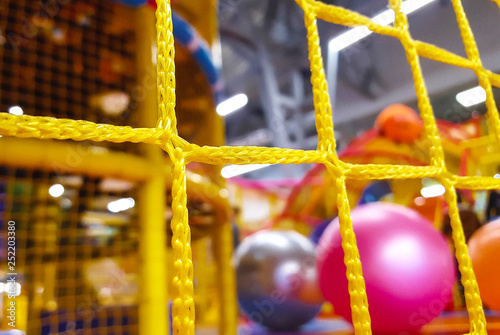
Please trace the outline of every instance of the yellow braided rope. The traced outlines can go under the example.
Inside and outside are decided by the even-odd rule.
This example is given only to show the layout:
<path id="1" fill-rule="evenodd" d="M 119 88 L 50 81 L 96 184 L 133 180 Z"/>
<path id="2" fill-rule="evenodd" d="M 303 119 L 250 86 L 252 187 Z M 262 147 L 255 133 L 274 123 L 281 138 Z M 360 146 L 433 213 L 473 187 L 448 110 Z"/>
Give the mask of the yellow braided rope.
<path id="1" fill-rule="evenodd" d="M 329 99 L 322 58 L 321 51 L 319 44 L 319 37 L 315 13 L 309 10 L 304 10 L 304 19 L 307 30 L 308 50 L 311 73 L 311 83 L 313 87 L 313 93 L 316 127 L 318 134 L 318 151 L 335 152 L 335 141 L 333 131 L 333 127 L 331 105 Z"/>
<path id="2" fill-rule="evenodd" d="M 423 119 L 425 134 L 430 143 L 430 151 L 431 165 L 445 170 L 444 153 L 442 147 L 436 122 L 434 118 L 432 109 L 425 84 L 416 48 L 410 35 L 408 24 L 405 14 L 401 10 L 401 0 L 389 0 L 390 7 L 395 11 L 395 28 L 399 30 L 399 38 L 404 48 L 408 62 L 410 66 L 412 74 L 421 117 Z"/>
<path id="3" fill-rule="evenodd" d="M 456 204 L 456 188 L 474 190 L 500 188 L 500 180 L 489 177 L 454 176 L 446 169 L 442 147 L 419 62 L 419 56 L 473 70 L 478 78 L 479 85 L 486 90 L 487 98 L 488 119 L 495 139 L 500 143 L 500 120 L 493 96 L 491 86 L 500 87 L 500 75 L 493 73 L 482 66 L 478 50 L 460 1 L 452 0 L 467 56 L 462 57 L 433 45 L 413 40 L 409 32 L 407 18 L 400 10 L 402 0 L 390 0 L 389 4 L 396 14 L 394 27 L 378 25 L 365 16 L 343 8 L 312 0 L 295 0 L 303 9 L 307 33 L 316 122 L 319 142 L 317 150 L 308 151 L 289 149 L 253 147 L 202 147 L 187 142 L 177 135 L 175 111 L 175 67 L 170 0 L 157 0 L 158 7 L 156 17 L 158 53 L 157 58 L 157 93 L 159 118 L 157 128 L 152 129 L 124 127 L 72 120 L 27 116 L 14 116 L 0 112 L 0 135 L 81 141 L 85 140 L 119 142 L 149 143 L 158 145 L 168 152 L 174 166 L 172 173 L 173 216 L 172 221 L 174 260 L 173 277 L 173 329 L 175 334 L 194 334 L 193 269 L 187 211 L 186 164 L 192 162 L 215 164 L 291 164 L 316 163 L 325 165 L 337 191 L 342 240 L 349 283 L 353 321 L 356 334 L 370 334 L 370 319 L 362 270 L 351 219 L 345 184 L 346 179 L 370 180 L 375 179 L 406 179 L 430 177 L 439 179 L 446 189 L 445 198 L 449 205 L 454 244 L 465 289 L 472 334 L 486 334 L 486 324 L 477 285 L 470 261 Z M 418 166 L 375 164 L 351 164 L 340 161 L 336 155 L 334 133 L 331 110 L 317 30 L 317 19 L 347 26 L 365 26 L 376 33 L 399 39 L 404 47 L 413 78 L 426 136 L 430 144 L 431 166 Z"/>
<path id="4" fill-rule="evenodd" d="M 26 138 L 55 139 L 61 140 L 70 139 L 77 141 L 91 140 L 99 142 L 104 141 L 119 143 L 125 142 L 140 143 L 149 143 L 160 144 L 165 142 L 168 137 L 167 131 L 162 129 L 140 128 L 134 128 L 127 126 L 117 126 L 106 124 L 98 124 L 88 121 L 65 119 L 61 119 L 49 117 L 36 117 L 27 115 L 17 116 L 5 113 L 0 113 L 0 135 L 5 135 Z"/>
<path id="5" fill-rule="evenodd" d="M 168 147 L 167 150 L 174 164 L 172 172 L 172 209 L 173 217 L 171 223 L 172 233 L 173 263 L 173 285 L 172 324 L 173 334 L 180 335 L 194 335 L 194 299 L 193 276 L 193 269 L 191 245 L 191 234 L 188 220 L 187 201 L 186 178 L 186 164 L 182 150 L 178 148 Z"/>
<path id="6" fill-rule="evenodd" d="M 493 95 L 491 84 L 487 73 L 482 65 L 477 46 L 471 29 L 463 8 L 461 1 L 457 0 L 451 0 L 455 11 L 457 21 L 467 56 L 474 66 L 473 70 L 478 78 L 479 84 L 486 92 L 486 101 L 487 113 L 490 123 L 490 127 L 494 135 L 497 139 L 497 143 L 500 143 L 500 119 Z"/>
<path id="7" fill-rule="evenodd" d="M 371 322 L 368 307 L 368 303 L 360 258 L 352 225 L 352 220 L 350 216 L 350 206 L 347 200 L 347 192 L 345 182 L 345 177 L 340 169 L 333 164 L 329 162 L 325 164 L 329 173 L 334 179 L 337 192 L 338 214 L 342 243 L 342 247 L 345 255 L 344 260 L 346 267 L 346 275 L 348 279 L 348 289 L 350 296 L 350 302 L 353 326 L 356 334 L 371 334 Z"/>
<path id="8" fill-rule="evenodd" d="M 331 105 L 330 103 L 321 52 L 317 27 L 316 8 L 312 6 L 307 6 L 304 1 L 296 1 L 304 10 L 304 18 L 307 34 L 309 57 L 311 72 L 311 82 L 313 87 L 316 127 L 318 135 L 318 151 L 326 158 L 325 165 L 329 174 L 335 182 L 335 186 L 337 191 L 338 213 L 343 250 L 345 255 L 344 260 L 346 267 L 346 274 L 348 281 L 348 289 L 350 296 L 350 303 L 352 311 L 352 321 L 356 334 L 371 334 L 371 324 L 365 286 L 359 254 L 350 216 L 350 209 L 347 200 L 347 193 L 345 183 L 345 177 L 342 170 L 339 166 L 339 162 L 336 152 L 336 145 L 334 136 Z"/>
<path id="9" fill-rule="evenodd" d="M 172 24 L 170 0 L 157 0 L 156 22 L 157 36 L 157 88 L 158 110 L 159 114 L 158 127 L 167 129 L 173 133 L 177 134 L 177 122 L 175 114 L 175 65 L 174 58 L 175 54 L 174 45 L 174 39 L 172 29 Z"/>
<path id="10" fill-rule="evenodd" d="M 173 215 L 171 220 L 173 257 L 173 283 L 172 324 L 173 335 L 194 335 L 195 312 L 194 307 L 193 269 L 191 245 L 191 234 L 188 220 L 186 178 L 186 167 L 185 154 L 181 148 L 170 142 L 162 146 L 168 153 L 174 165 L 172 172 L 172 211 Z M 177 134 L 177 122 L 175 114 L 175 86 L 174 39 L 172 31 L 172 22 L 170 0 L 157 0 L 156 22 L 157 32 L 157 93 L 159 117 L 158 128 L 164 128 L 172 135 Z"/>

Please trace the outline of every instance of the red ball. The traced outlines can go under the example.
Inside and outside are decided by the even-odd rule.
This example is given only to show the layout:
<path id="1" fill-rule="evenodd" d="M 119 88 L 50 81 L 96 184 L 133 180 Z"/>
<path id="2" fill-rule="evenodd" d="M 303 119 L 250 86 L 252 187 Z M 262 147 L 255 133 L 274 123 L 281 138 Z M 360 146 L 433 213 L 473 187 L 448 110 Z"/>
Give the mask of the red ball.
<path id="1" fill-rule="evenodd" d="M 375 127 L 386 137 L 394 141 L 408 143 L 414 142 L 415 140 L 419 138 L 423 128 L 422 122 L 417 113 L 410 107 L 400 104 L 393 104 L 383 110 L 378 116 L 375 122 Z"/>
<path id="2" fill-rule="evenodd" d="M 456 280 L 456 274 L 454 260 L 443 235 L 434 229 L 426 219 L 413 210 L 399 205 L 379 203 L 372 203 L 355 208 L 351 214 L 361 260 L 373 330 L 380 332 L 408 331 L 417 330 L 440 314 L 452 297 L 452 288 Z M 350 301 L 338 219 L 334 220 L 326 230 L 321 239 L 318 248 L 318 266 L 319 284 L 325 299 L 332 303 L 337 314 L 351 321 Z"/>

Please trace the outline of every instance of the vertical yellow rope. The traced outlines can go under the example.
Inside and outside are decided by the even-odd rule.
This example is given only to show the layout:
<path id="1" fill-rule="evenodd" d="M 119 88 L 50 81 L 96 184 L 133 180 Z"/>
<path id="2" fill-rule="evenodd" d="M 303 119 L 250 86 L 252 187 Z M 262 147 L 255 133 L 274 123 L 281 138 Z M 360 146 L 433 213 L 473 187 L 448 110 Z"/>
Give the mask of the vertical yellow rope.
<path id="1" fill-rule="evenodd" d="M 339 165 L 336 149 L 333 127 L 332 112 L 320 47 L 316 16 L 313 7 L 305 5 L 303 1 L 296 1 L 303 7 L 305 24 L 307 31 L 308 47 L 315 111 L 316 126 L 318 134 L 318 151 L 322 152 L 327 158 L 326 167 L 334 182 L 338 193 L 338 214 L 340 225 L 340 231 L 342 239 L 342 245 L 345 255 L 344 260 L 346 267 L 346 273 L 352 313 L 352 321 L 356 334 L 371 334 L 371 322 L 368 310 L 368 302 L 360 258 L 353 229 L 343 172 Z"/>
<path id="2" fill-rule="evenodd" d="M 464 286 L 472 333 L 484 333 L 486 324 L 484 313 L 479 295 L 478 286 L 472 268 L 471 262 L 468 253 L 465 239 L 456 201 L 456 191 L 453 185 L 448 179 L 446 175 L 446 168 L 443 151 L 436 123 L 426 89 L 415 44 L 410 35 L 406 16 L 401 10 L 401 0 L 389 0 L 390 6 L 395 11 L 395 26 L 400 32 L 399 38 L 406 52 L 407 60 L 410 65 L 422 119 L 423 119 L 426 136 L 430 141 L 431 164 L 442 169 L 440 181 L 446 189 L 445 198 L 449 205 L 451 224 L 453 230 L 452 235 L 456 250 L 456 255 L 462 275 L 462 281 Z"/>
<path id="3" fill-rule="evenodd" d="M 172 172 L 172 215 L 171 227 L 173 235 L 172 237 L 173 259 L 173 289 L 172 324 L 173 334 L 178 335 L 194 335 L 194 308 L 193 269 L 191 245 L 191 234 L 188 219 L 186 184 L 186 171 L 184 155 L 180 149 L 169 148 L 169 153 L 174 165 Z"/>
<path id="4" fill-rule="evenodd" d="M 174 39 L 172 29 L 172 24 L 170 0 L 157 0 L 156 20 L 157 38 L 157 88 L 158 110 L 159 114 L 158 127 L 169 130 L 176 134 L 177 123 L 175 115 L 175 67 L 174 58 L 175 54 L 174 45 Z"/>
<path id="5" fill-rule="evenodd" d="M 340 230 L 342 241 L 342 247 L 345 255 L 344 260 L 347 269 L 346 274 L 348 281 L 348 288 L 350 296 L 350 302 L 353 326 L 355 330 L 355 334 L 371 334 L 371 321 L 368 309 L 368 301 L 366 291 L 365 282 L 362 273 L 362 268 L 359 253 L 350 215 L 350 207 L 347 198 L 347 192 L 345 184 L 345 177 L 340 169 L 331 163 L 326 163 L 325 165 L 329 173 L 335 181 L 335 186 L 337 190 L 337 197 L 338 215 L 340 226 Z"/>
<path id="6" fill-rule="evenodd" d="M 335 152 L 335 143 L 333 129 L 332 112 L 328 92 L 319 42 L 319 36 L 317 28 L 316 15 L 312 7 L 307 6 L 300 0 L 296 1 L 301 4 L 304 10 L 304 18 L 307 31 L 308 49 L 308 54 L 311 70 L 311 83 L 313 87 L 313 94 L 315 114 L 316 127 L 318 134 L 318 150 L 329 152 Z"/>
<path id="7" fill-rule="evenodd" d="M 457 197 L 455 187 L 450 183 L 448 179 L 442 179 L 441 182 L 446 189 L 445 198 L 449 206 L 450 223 L 452 228 L 452 236 L 455 248 L 455 254 L 459 265 L 459 269 L 462 276 L 461 280 L 464 288 L 467 310 L 469 314 L 470 326 L 470 334 L 487 334 L 486 329 L 486 321 L 477 283 L 468 251 L 457 205 Z"/>
<path id="8" fill-rule="evenodd" d="M 188 220 L 186 179 L 186 164 L 182 150 L 174 147 L 170 144 L 166 144 L 165 149 L 168 153 L 174 165 L 172 173 L 173 182 L 172 187 L 172 211 L 173 215 L 171 225 L 173 234 L 172 238 L 173 256 L 173 285 L 172 328 L 174 334 L 181 334 L 194 335 L 194 303 L 193 270 L 190 229 Z M 164 128 L 176 135 L 175 96 L 175 86 L 174 39 L 172 29 L 171 9 L 169 0 L 157 0 L 156 22 L 157 32 L 157 93 L 159 117 L 158 128 Z"/>
<path id="9" fill-rule="evenodd" d="M 421 117 L 423 119 L 425 134 L 430 142 L 430 149 L 431 165 L 445 169 L 444 154 L 440 140 L 439 133 L 430 102 L 424 80 L 417 52 L 416 47 L 410 35 L 407 20 L 405 15 L 401 10 L 401 0 L 389 0 L 390 7 L 395 11 L 395 26 L 399 31 L 399 38 L 405 50 L 407 60 L 410 66 L 412 74 Z"/>
<path id="10" fill-rule="evenodd" d="M 462 226 L 458 224 L 459 218 L 458 210 L 455 202 L 453 205 L 453 211 L 450 215 L 457 256 L 462 274 L 462 282 L 465 288 L 465 298 L 471 324 L 470 329 L 471 333 L 476 334 L 486 334 L 486 321 L 479 293 L 479 289 L 465 243 L 460 243 L 463 233 Z M 458 0 L 452 0 L 453 7 L 455 12 L 457 21 L 468 59 L 475 65 L 474 71 L 478 78 L 479 84 L 486 92 L 486 99 L 487 115 L 490 123 L 489 125 L 496 139 L 498 145 L 500 145 L 500 120 L 497 107 L 495 103 L 490 80 L 487 72 L 484 68 L 480 59 L 479 52 L 461 2 Z M 454 193 L 453 198 L 449 201 L 457 201 Z M 455 236 L 455 230 L 459 232 Z M 500 6 L 500 1 L 496 3 Z"/>
<path id="11" fill-rule="evenodd" d="M 489 121 L 489 126 L 498 143 L 496 144 L 500 144 L 500 119 L 493 94 L 492 87 L 488 74 L 488 72 L 483 66 L 480 58 L 478 49 L 469 23 L 460 0 L 452 0 L 453 7 L 455 12 L 457 21 L 468 59 L 474 64 L 474 72 L 478 78 L 479 84 L 486 92 L 486 100 L 487 114 Z M 496 0 L 500 7 L 500 0 Z"/>

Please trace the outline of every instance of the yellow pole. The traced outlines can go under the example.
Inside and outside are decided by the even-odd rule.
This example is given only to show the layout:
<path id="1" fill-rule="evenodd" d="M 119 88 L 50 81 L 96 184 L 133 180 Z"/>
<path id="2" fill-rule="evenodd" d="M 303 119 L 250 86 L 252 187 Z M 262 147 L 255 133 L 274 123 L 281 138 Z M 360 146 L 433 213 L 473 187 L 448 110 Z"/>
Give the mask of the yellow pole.
<path id="1" fill-rule="evenodd" d="M 203 237 L 194 242 L 193 241 L 194 257 L 193 255 L 194 263 L 194 270 L 196 274 L 195 297 L 196 317 L 198 323 L 205 324 L 206 322 L 206 314 L 208 306 L 208 281 L 209 272 L 208 274 L 207 255 L 207 238 Z"/>
<path id="2" fill-rule="evenodd" d="M 164 175 L 155 171 L 153 177 L 145 183 L 141 188 L 139 200 L 139 211 L 141 227 L 140 232 L 140 270 L 139 331 L 140 334 L 167 334 L 168 326 L 167 296 L 166 249 L 166 227 L 164 215 L 165 211 L 165 184 Z"/>
<path id="3" fill-rule="evenodd" d="M 0 142 L 0 165 L 14 166 L 21 168 L 33 168 L 60 173 L 84 174 L 94 177 L 98 176 L 110 178 L 124 179 L 130 181 L 141 181 L 149 178 L 149 171 L 150 163 L 142 157 L 128 153 L 108 150 L 104 148 L 66 141 L 27 139 L 11 137 L 1 137 Z M 170 167 L 164 166 L 164 174 L 170 175 Z"/>
<path id="4" fill-rule="evenodd" d="M 140 274 L 139 327 L 139 333 L 144 335 L 155 334 L 168 334 L 168 309 L 166 264 L 167 260 L 166 241 L 166 224 L 165 220 L 166 200 L 166 178 L 162 170 L 165 161 L 163 151 L 155 146 L 145 145 L 144 150 L 149 163 L 149 172 L 151 177 L 141 186 L 139 201 L 140 231 Z M 157 120 L 156 85 L 155 70 L 152 61 L 152 44 L 155 38 L 155 19 L 153 11 L 148 8 L 140 8 L 137 15 L 137 24 L 138 76 L 137 91 L 142 90 L 144 98 L 139 103 L 141 119 L 144 127 L 155 127 Z"/>
<path id="5" fill-rule="evenodd" d="M 233 242 L 232 228 L 229 222 L 222 222 L 214 226 L 213 237 L 213 246 L 217 269 L 220 277 L 217 283 L 220 302 L 219 334 L 224 335 L 235 335 L 237 331 L 238 312 L 237 305 L 236 288 L 235 275 L 231 260 L 232 260 Z"/>

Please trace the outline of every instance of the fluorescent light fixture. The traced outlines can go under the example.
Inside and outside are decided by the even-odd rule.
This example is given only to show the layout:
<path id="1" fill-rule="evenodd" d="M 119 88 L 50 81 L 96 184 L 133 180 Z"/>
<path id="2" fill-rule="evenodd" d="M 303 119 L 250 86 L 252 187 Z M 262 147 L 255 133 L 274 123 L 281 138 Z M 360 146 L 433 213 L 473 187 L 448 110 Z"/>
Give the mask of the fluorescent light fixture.
<path id="1" fill-rule="evenodd" d="M 109 202 L 107 206 L 108 210 L 113 213 L 116 213 L 127 210 L 134 207 L 135 205 L 135 201 L 134 199 L 129 197 L 130 198 L 124 198 L 114 201 Z"/>
<path id="2" fill-rule="evenodd" d="M 20 106 L 14 106 L 10 107 L 8 112 L 13 115 L 19 115 L 17 116 L 23 115 L 24 111 L 23 110 Z"/>
<path id="3" fill-rule="evenodd" d="M 64 189 L 63 185 L 59 184 L 55 184 L 51 186 L 48 191 L 51 196 L 55 198 L 57 198 L 64 194 L 65 189 Z"/>
<path id="4" fill-rule="evenodd" d="M 221 175 L 225 178 L 230 178 L 247 173 L 249 172 L 258 170 L 266 167 L 272 165 L 270 164 L 251 164 L 249 165 L 229 165 L 224 167 L 221 171 Z"/>
<path id="5" fill-rule="evenodd" d="M 225 116 L 234 112 L 245 106 L 248 102 L 248 98 L 245 94 L 241 93 L 240 93 L 224 101 L 219 104 L 218 105 L 216 109 L 217 113 L 221 116 Z"/>
<path id="6" fill-rule="evenodd" d="M 408 1 L 404 1 L 401 5 L 401 9 L 403 13 L 408 14 L 409 14 L 421 8 L 435 0 L 406 0 Z"/>
<path id="7" fill-rule="evenodd" d="M 426 186 L 421 189 L 421 195 L 425 198 L 431 198 L 440 196 L 444 194 L 445 192 L 445 188 L 444 186 L 439 184 L 434 184 L 436 185 Z"/>
<path id="8" fill-rule="evenodd" d="M 362 39 L 372 33 L 369 29 L 363 26 L 364 27 L 358 27 L 351 29 L 344 33 L 332 39 L 329 43 L 329 50 L 336 52 L 340 51 L 344 49 Z"/>
<path id="9" fill-rule="evenodd" d="M 456 95 L 456 99 L 459 103 L 465 107 L 470 107 L 481 103 L 485 101 L 486 101 L 486 92 L 482 87 L 478 86 L 461 92 Z"/>
<path id="10" fill-rule="evenodd" d="M 366 37 L 373 33 L 373 32 L 366 27 L 360 26 L 351 29 L 329 41 L 329 51 L 338 52 Z M 430 3 L 435 0 L 407 0 L 402 3 L 401 7 L 402 13 L 409 14 Z M 393 9 L 388 9 L 373 17 L 371 20 L 376 23 L 383 26 L 387 26 L 395 22 L 395 17 Z"/>

